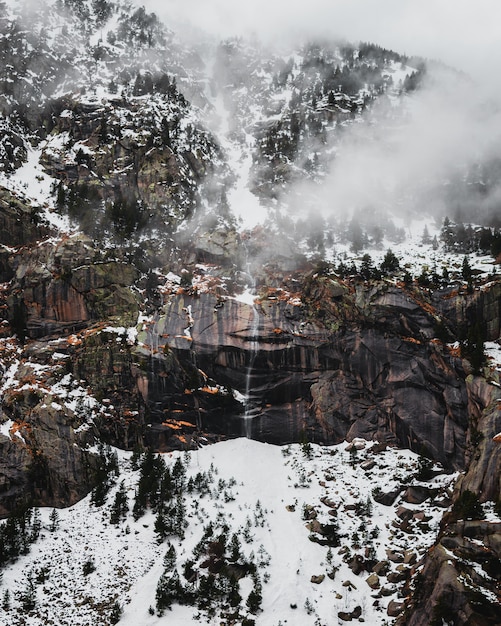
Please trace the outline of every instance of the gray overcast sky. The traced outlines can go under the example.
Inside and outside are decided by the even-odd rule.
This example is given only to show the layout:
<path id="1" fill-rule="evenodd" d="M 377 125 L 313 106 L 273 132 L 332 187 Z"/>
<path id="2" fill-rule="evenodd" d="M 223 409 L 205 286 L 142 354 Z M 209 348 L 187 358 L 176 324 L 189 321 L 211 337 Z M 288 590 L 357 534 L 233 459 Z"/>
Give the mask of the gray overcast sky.
<path id="1" fill-rule="evenodd" d="M 354 42 L 361 40 L 374 42 L 402 53 L 440 59 L 449 64 L 474 74 L 498 74 L 501 61 L 501 0 L 252 0 L 246 3 L 235 0 L 143 0 L 148 9 L 156 11 L 175 31 L 177 20 L 222 36 L 237 34 L 254 33 L 273 40 L 297 40 L 314 35 L 340 36 Z"/>

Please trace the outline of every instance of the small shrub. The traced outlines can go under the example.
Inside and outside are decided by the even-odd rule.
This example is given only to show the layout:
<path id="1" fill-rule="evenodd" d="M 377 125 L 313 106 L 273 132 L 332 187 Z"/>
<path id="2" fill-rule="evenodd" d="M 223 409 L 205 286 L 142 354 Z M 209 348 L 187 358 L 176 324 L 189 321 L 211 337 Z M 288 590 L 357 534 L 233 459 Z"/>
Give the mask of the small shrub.
<path id="1" fill-rule="evenodd" d="M 83 575 L 86 576 L 95 571 L 96 569 L 94 562 L 92 559 L 88 559 L 83 565 Z"/>

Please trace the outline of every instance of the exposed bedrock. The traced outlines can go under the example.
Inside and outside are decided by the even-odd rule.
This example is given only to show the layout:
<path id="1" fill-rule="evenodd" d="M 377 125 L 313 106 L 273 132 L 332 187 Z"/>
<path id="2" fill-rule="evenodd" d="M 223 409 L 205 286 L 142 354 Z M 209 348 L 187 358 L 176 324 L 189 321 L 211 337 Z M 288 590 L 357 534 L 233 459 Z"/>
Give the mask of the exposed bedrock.
<path id="1" fill-rule="evenodd" d="M 85 446 L 93 441 L 92 432 L 86 428 L 76 414 L 55 402 L 50 393 L 42 393 L 27 389 L 23 391 L 7 391 L 2 398 L 2 417 L 10 426 L 8 434 L 0 434 L 0 518 L 21 505 L 64 506 L 75 503 L 88 493 L 93 483 L 93 472 L 96 465 L 96 458 Z"/>
<path id="2" fill-rule="evenodd" d="M 436 543 L 425 556 L 421 573 L 415 581 L 414 589 L 408 598 L 406 612 L 397 621 L 398 626 L 425 626 L 442 623 L 453 616 L 455 626 L 496 626 L 500 623 L 499 596 L 501 581 L 501 524 L 486 516 L 483 507 L 501 502 L 501 444 L 493 439 L 501 430 L 501 391 L 498 386 L 488 383 L 482 378 L 467 377 L 467 385 L 474 425 L 474 435 L 471 447 L 472 455 L 466 473 L 460 477 L 453 496 L 454 504 L 451 511 L 444 516 Z M 478 409 L 481 404 L 485 407 L 479 414 Z"/>
<path id="3" fill-rule="evenodd" d="M 234 300 L 219 301 L 208 293 L 198 296 L 177 295 L 171 298 L 152 330 L 160 348 L 166 345 L 176 352 L 190 350 L 198 367 L 214 379 L 244 394 L 249 391 L 248 403 L 253 413 L 252 435 L 266 440 L 286 442 L 305 435 L 312 440 L 330 443 L 357 436 L 389 441 L 429 455 L 450 468 L 459 468 L 464 465 L 468 419 L 468 397 L 461 361 L 448 355 L 442 345 L 428 341 L 433 335 L 434 319 L 402 290 L 393 288 L 384 292 L 356 293 L 356 302 L 351 296 L 346 295 L 344 319 L 328 320 L 331 325 L 318 323 L 302 306 L 279 300 L 265 300 L 253 306 Z"/>

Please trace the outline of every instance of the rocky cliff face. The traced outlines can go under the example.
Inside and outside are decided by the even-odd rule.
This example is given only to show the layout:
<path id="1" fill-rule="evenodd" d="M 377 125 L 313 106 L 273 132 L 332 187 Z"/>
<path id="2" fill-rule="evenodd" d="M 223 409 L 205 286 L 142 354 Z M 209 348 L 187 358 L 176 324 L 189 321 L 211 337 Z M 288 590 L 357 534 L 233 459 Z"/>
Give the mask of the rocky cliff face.
<path id="1" fill-rule="evenodd" d="M 198 365 L 213 378 L 244 394 L 249 387 L 251 391 L 247 403 L 253 408 L 252 436 L 275 442 L 294 441 L 301 433 L 312 440 L 331 443 L 356 436 L 379 439 L 412 448 L 456 469 L 464 466 L 468 421 L 467 392 L 462 365 L 443 345 L 432 342 L 434 318 L 407 291 L 382 283 L 378 286 L 359 284 L 352 294 L 349 286 L 331 280 L 330 289 L 336 289 L 335 298 L 323 303 L 330 308 L 320 322 L 305 306 L 273 296 L 256 302 L 254 306 L 230 299 L 220 302 L 212 295 L 170 297 L 155 328 L 156 340 L 160 348 L 166 345 L 175 351 L 190 350 Z"/>
<path id="2" fill-rule="evenodd" d="M 469 306 L 456 308 L 450 319 L 450 297 L 441 314 L 423 290 L 389 281 L 365 282 L 358 279 L 344 280 L 309 269 L 286 274 L 269 270 L 260 277 L 260 295 L 252 304 L 230 295 L 216 267 L 203 289 L 173 287 L 154 298 L 147 279 L 128 261 L 103 255 L 87 236 L 75 236 L 47 239 L 34 247 L 20 245 L 5 256 L 12 279 L 3 295 L 12 329 L 27 342 L 21 357 L 30 361 L 32 340 L 57 338 L 68 360 L 65 371 L 86 385 L 93 397 L 107 400 L 108 416 L 95 415 L 94 428 L 107 442 L 129 448 L 149 442 L 161 450 L 188 444 L 196 433 L 239 434 L 246 432 L 258 439 L 278 443 L 307 439 L 328 444 L 359 436 L 410 448 L 442 463 L 448 470 L 463 469 L 472 456 L 471 443 L 489 401 L 485 393 L 473 392 L 466 379 L 468 369 L 457 353 L 435 337 L 440 324 L 454 329 L 472 307 L 493 332 L 500 321 L 495 308 L 497 284 L 469 298 Z M 163 302 L 155 315 L 135 326 L 143 297 Z M 479 480 L 492 481 L 487 465 L 478 470 Z M 498 495 L 489 483 L 489 499 Z M 31 220 L 30 213 L 24 209 L 24 220 Z"/>
<path id="3" fill-rule="evenodd" d="M 415 582 L 406 613 L 396 623 L 417 626 L 428 624 L 439 624 L 449 620 L 454 614 L 454 624 L 494 625 L 499 623 L 499 611 L 494 599 L 499 597 L 501 562 L 501 524 L 485 513 L 492 508 L 492 503 L 499 503 L 501 499 L 501 446 L 494 439 L 499 429 L 501 417 L 500 402 L 501 396 L 498 384 L 489 384 L 484 379 L 468 377 L 467 386 L 474 425 L 473 440 L 470 445 L 472 457 L 467 470 L 457 484 L 452 511 L 445 515 L 437 542 L 429 551 L 421 565 L 419 576 Z"/>

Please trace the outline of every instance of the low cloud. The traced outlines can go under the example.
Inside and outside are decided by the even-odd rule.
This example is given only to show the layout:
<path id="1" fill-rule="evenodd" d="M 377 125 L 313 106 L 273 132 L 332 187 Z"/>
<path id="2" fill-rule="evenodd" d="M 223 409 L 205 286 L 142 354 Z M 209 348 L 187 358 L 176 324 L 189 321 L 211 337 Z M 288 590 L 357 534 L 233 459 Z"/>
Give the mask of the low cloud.
<path id="1" fill-rule="evenodd" d="M 354 210 L 427 211 L 442 215 L 455 207 L 456 212 L 496 213 L 501 195 L 501 186 L 494 180 L 485 181 L 492 173 L 491 162 L 501 162 L 501 116 L 500 112 L 501 90 L 495 77 L 501 60 L 501 42 L 497 28 L 501 18 L 501 5 L 495 0 L 482 0 L 475 4 L 468 0 L 348 0 L 311 0 L 307 3 L 259 0 L 244 4 L 226 0 L 185 0 L 181 3 L 173 1 L 146 0 L 147 9 L 155 11 L 172 29 L 191 34 L 196 39 L 201 32 L 208 32 L 219 39 L 234 35 L 250 36 L 280 46 L 299 46 L 307 39 L 325 38 L 329 40 L 370 41 L 403 54 L 438 60 L 462 72 L 458 74 L 435 65 L 423 89 L 405 100 L 392 115 L 387 115 L 390 104 L 386 101 L 372 109 L 362 124 L 353 124 L 347 130 L 323 185 L 298 184 L 287 197 L 292 206 L 304 206 L 306 199 L 334 215 L 346 215 Z"/>
<path id="2" fill-rule="evenodd" d="M 487 105 L 483 95 L 473 89 L 472 81 L 439 67 L 431 70 L 421 90 L 392 102 L 384 98 L 364 115 L 363 122 L 347 126 L 322 186 L 302 182 L 291 189 L 285 202 L 301 214 L 301 207 L 339 218 L 345 218 L 355 212 L 364 212 L 368 215 L 387 213 L 409 217 L 432 214 L 441 219 L 445 214 L 468 221 L 491 220 L 499 211 L 501 195 L 501 180 L 494 177 L 501 175 L 501 110 L 494 104 Z"/>
<path id="3" fill-rule="evenodd" d="M 501 4 L 496 0 L 484 0 L 474 3 L 469 0 L 338 0 L 310 0 L 306 2 L 279 0 L 254 0 L 250 3 L 238 3 L 233 0 L 146 0 L 145 5 L 156 12 L 169 24 L 207 31 L 219 37 L 238 35 L 254 35 L 271 42 L 288 44 L 315 37 L 343 38 L 355 42 L 362 40 L 373 42 L 401 53 L 439 59 L 469 73 L 487 78 L 501 61 L 501 40 L 499 36 L 499 24 L 501 20 Z"/>

